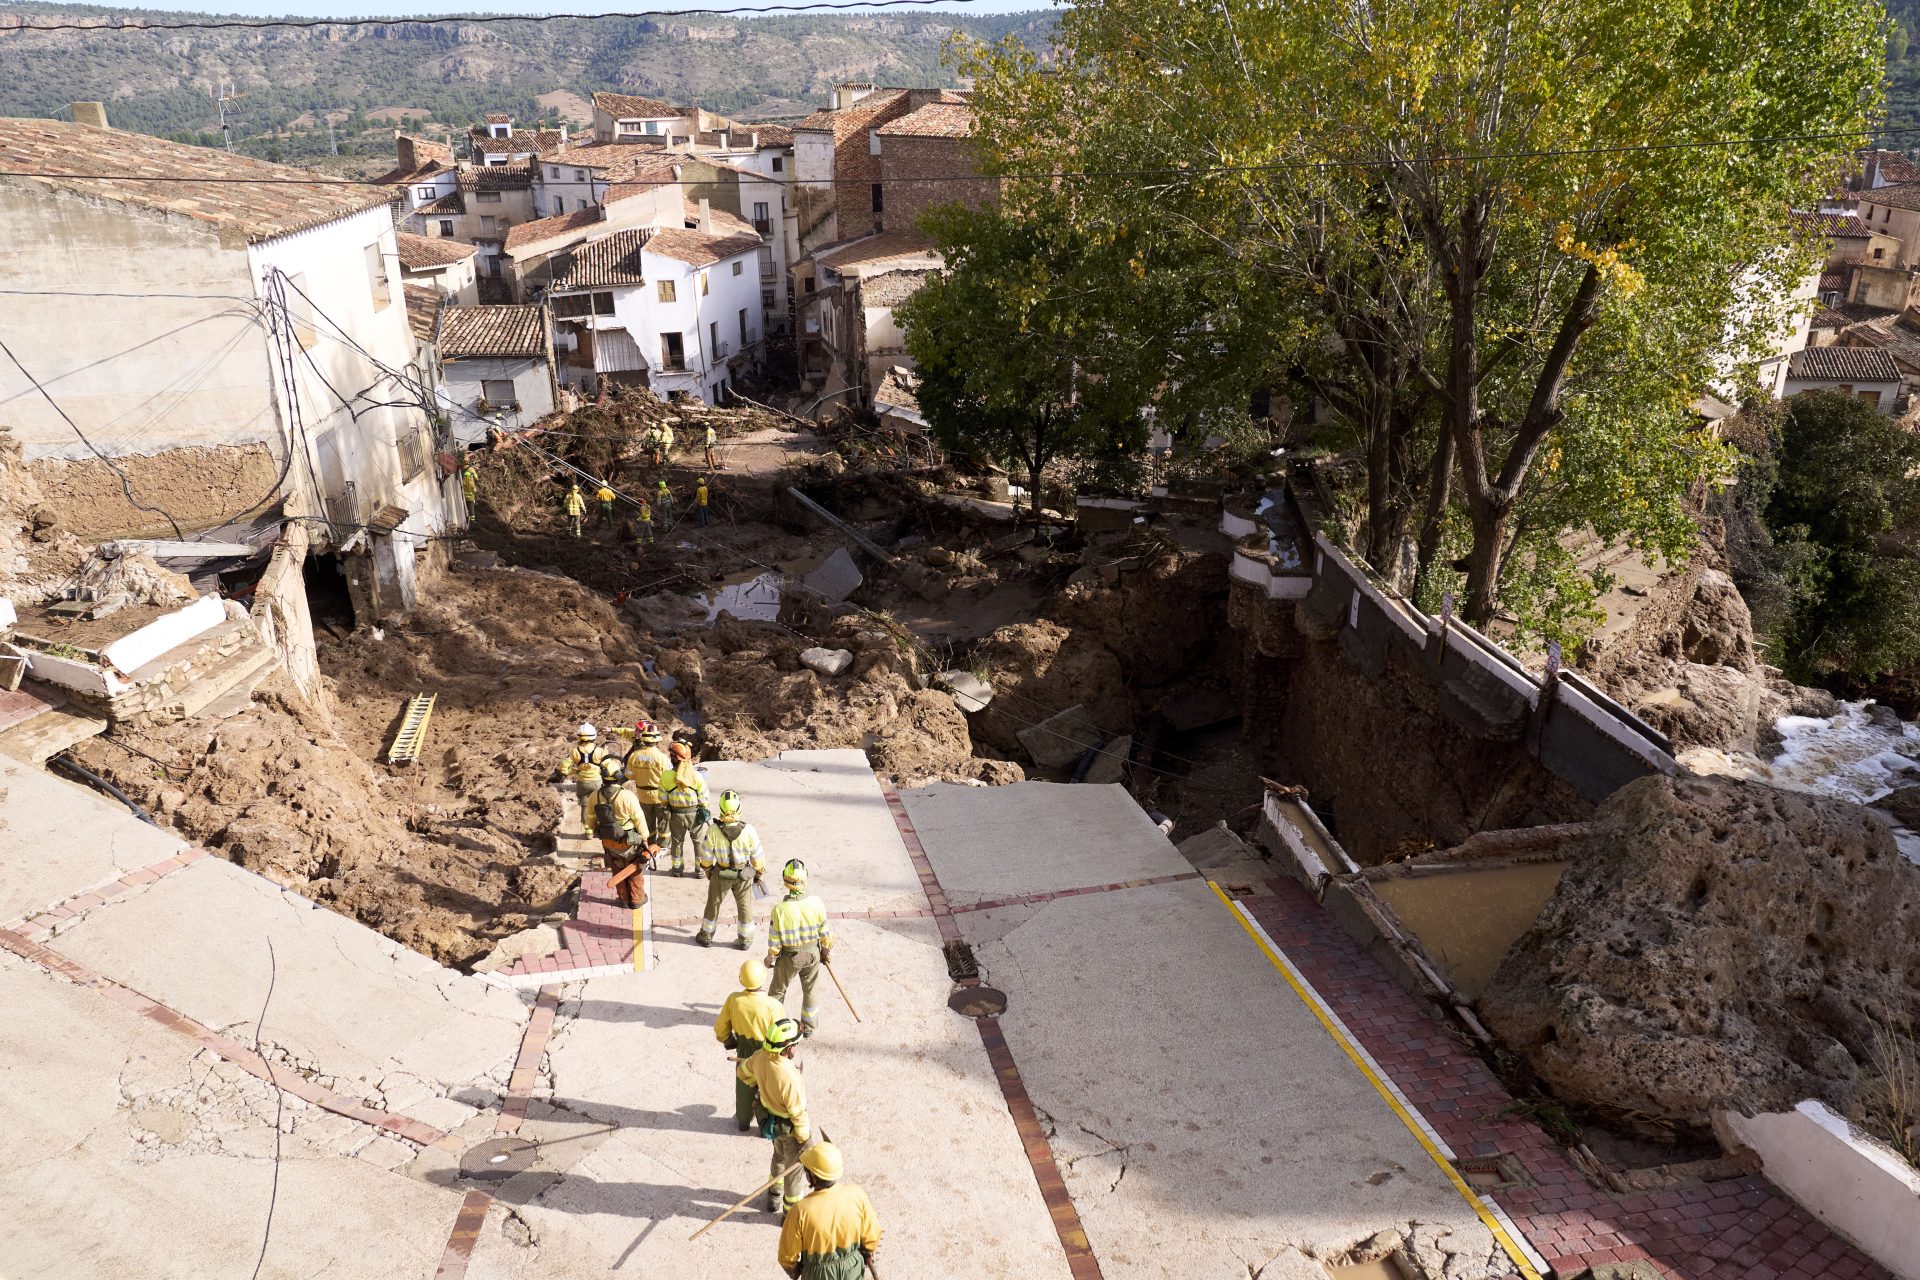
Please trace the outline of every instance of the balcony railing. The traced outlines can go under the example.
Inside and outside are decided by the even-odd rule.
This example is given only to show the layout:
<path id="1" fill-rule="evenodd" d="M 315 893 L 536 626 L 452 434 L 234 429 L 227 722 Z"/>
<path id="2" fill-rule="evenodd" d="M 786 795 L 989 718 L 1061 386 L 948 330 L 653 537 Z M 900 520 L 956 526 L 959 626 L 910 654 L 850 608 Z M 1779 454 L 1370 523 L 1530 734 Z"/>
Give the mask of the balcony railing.
<path id="1" fill-rule="evenodd" d="M 754 229 L 763 236 L 771 233 L 773 224 L 771 218 L 754 218 L 752 222 Z"/>

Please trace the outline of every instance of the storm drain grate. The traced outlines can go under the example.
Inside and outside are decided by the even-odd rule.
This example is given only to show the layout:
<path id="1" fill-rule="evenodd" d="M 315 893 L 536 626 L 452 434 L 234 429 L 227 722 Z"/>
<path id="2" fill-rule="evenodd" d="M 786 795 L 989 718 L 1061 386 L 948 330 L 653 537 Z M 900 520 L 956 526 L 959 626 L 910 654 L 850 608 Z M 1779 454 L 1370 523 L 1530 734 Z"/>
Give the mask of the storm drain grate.
<path id="1" fill-rule="evenodd" d="M 1463 1180 L 1477 1192 L 1487 1193 L 1534 1185 L 1520 1161 L 1510 1154 L 1495 1154 L 1454 1158 L 1453 1164 Z"/>
<path id="2" fill-rule="evenodd" d="M 998 1016 L 1004 1012 L 1009 1001 L 1005 993 L 996 988 L 978 984 L 959 986 L 951 994 L 948 1002 L 950 1009 L 967 1017 L 978 1019 Z"/>
<path id="3" fill-rule="evenodd" d="M 944 944 L 943 948 L 950 978 L 956 982 L 979 977 L 980 970 L 978 963 L 969 944 L 956 940 Z"/>

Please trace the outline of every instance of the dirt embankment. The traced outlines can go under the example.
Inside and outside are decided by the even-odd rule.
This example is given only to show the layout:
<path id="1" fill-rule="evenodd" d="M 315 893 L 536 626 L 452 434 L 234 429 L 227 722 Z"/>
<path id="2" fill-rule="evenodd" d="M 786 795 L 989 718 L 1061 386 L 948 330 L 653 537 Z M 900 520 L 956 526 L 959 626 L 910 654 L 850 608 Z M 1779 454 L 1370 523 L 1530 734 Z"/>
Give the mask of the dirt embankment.
<path id="1" fill-rule="evenodd" d="M 1870 1118 L 1876 1105 L 1876 1034 L 1910 1034 L 1920 1023 L 1920 870 L 1902 860 L 1884 818 L 1856 805 L 1729 779 L 1649 777 L 1623 787 L 1600 808 L 1556 894 L 1531 930 L 1511 949 L 1479 1003 L 1486 1024 L 1562 1097 L 1643 1127 L 1703 1130 L 1718 1109 L 1783 1110 L 1814 1096 L 1857 1118 Z"/>

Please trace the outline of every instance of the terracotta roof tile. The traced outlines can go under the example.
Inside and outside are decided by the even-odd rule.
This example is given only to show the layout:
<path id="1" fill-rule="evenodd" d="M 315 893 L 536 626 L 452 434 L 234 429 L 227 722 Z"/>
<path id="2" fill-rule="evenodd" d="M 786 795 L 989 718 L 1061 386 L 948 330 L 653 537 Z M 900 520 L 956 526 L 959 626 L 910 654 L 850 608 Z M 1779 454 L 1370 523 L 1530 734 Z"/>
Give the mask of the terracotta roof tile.
<path id="1" fill-rule="evenodd" d="M 457 190 L 415 208 L 412 213 L 423 215 L 443 215 L 464 214 L 466 210 L 464 195 Z"/>
<path id="2" fill-rule="evenodd" d="M 645 283 L 640 250 L 657 234 L 653 228 L 632 228 L 580 246 L 557 256 L 554 261 L 551 287 L 557 291 L 638 286 Z"/>
<path id="3" fill-rule="evenodd" d="M 481 166 L 463 170 L 459 175 L 458 184 L 461 191 L 501 191 L 530 189 L 532 184 L 531 171 L 524 163 L 492 166 Z"/>
<path id="4" fill-rule="evenodd" d="M 407 284 L 402 287 L 409 326 L 417 342 L 428 345 L 434 341 L 436 324 L 445 299 L 437 290 L 419 285 Z"/>
<path id="5" fill-rule="evenodd" d="M 1871 348 L 1829 346 L 1811 348 L 1795 352 L 1789 358 L 1789 379 L 1803 381 L 1826 381 L 1855 383 L 1898 382 L 1901 374 L 1887 351 Z"/>
<path id="6" fill-rule="evenodd" d="M 738 128 L 752 134 L 758 134 L 761 147 L 778 146 L 789 146 L 793 144 L 793 128 L 786 125 L 767 123 L 749 123 L 741 123 Z"/>
<path id="7" fill-rule="evenodd" d="M 627 118 L 639 119 L 676 117 L 685 113 L 680 109 L 663 100 L 610 91 L 601 91 L 593 94 L 593 105 L 597 109 L 605 111 L 616 120 Z"/>
<path id="8" fill-rule="evenodd" d="M 905 97 L 908 91 L 904 89 L 878 90 L 843 110 L 824 109 L 813 113 L 793 127 L 797 130 L 824 130 L 832 133 L 837 145 L 870 124 L 873 119 Z"/>
<path id="9" fill-rule="evenodd" d="M 1860 191 L 1857 196 L 1862 205 L 1876 205 L 1911 210 L 1920 209 L 1920 180 Z"/>
<path id="10" fill-rule="evenodd" d="M 1797 233 L 1804 235 L 1823 235 L 1833 239 L 1850 238 L 1869 238 L 1873 233 L 1857 215 L 1832 212 L 1796 211 L 1790 213 L 1790 224 Z"/>
<path id="11" fill-rule="evenodd" d="M 603 210 L 597 206 L 522 223 L 509 228 L 504 243 L 506 250 L 511 253 L 518 248 L 559 235 L 593 226 L 602 221 Z"/>
<path id="12" fill-rule="evenodd" d="M 697 230 L 665 229 L 656 232 L 646 245 L 646 252 L 670 258 L 698 268 L 712 265 L 739 254 L 757 250 L 763 242 L 757 233 L 706 236 Z"/>
<path id="13" fill-rule="evenodd" d="M 889 231 L 822 248 L 813 255 L 816 264 L 838 270 L 902 258 L 935 256 L 929 241 L 916 233 L 904 231 Z"/>
<path id="14" fill-rule="evenodd" d="M 750 223 L 731 211 L 710 205 L 713 234 L 719 236 L 747 234 L 758 238 L 758 234 Z M 700 212 L 697 200 L 683 200 L 686 227 L 690 229 L 698 229 Z"/>
<path id="15" fill-rule="evenodd" d="M 537 305 L 445 307 L 440 322 L 438 351 L 442 359 L 536 357 L 545 354 L 547 347 L 545 308 Z"/>
<path id="16" fill-rule="evenodd" d="M 963 103 L 935 102 L 918 108 L 876 130 L 881 137 L 901 136 L 958 139 L 972 136 L 977 126 L 976 116 L 971 106 Z"/>
<path id="17" fill-rule="evenodd" d="M 456 264 L 474 256 L 478 252 L 475 246 L 445 237 L 426 237 L 399 231 L 396 236 L 399 260 L 403 270 L 412 271 L 426 270 Z"/>
<path id="18" fill-rule="evenodd" d="M 8 119 L 0 129 L 0 168 L 56 174 L 60 176 L 2 180 L 33 184 L 126 202 L 242 231 L 250 242 L 269 240 L 390 203 L 391 192 L 364 186 L 317 183 L 312 171 L 261 161 L 215 149 L 178 144 L 155 137 L 44 119 Z M 182 177 L 206 177 L 206 184 L 176 181 Z M 117 176 L 106 178 L 80 176 L 104 172 Z"/>

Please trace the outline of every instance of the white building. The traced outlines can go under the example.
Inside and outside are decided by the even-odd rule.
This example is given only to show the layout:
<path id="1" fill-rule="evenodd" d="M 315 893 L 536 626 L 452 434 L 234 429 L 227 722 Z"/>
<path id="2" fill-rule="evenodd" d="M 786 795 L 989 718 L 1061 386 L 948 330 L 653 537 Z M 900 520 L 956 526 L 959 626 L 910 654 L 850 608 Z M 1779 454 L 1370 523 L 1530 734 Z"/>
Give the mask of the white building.
<path id="1" fill-rule="evenodd" d="M 478 304 L 476 264 L 478 251 L 474 246 L 450 239 L 424 237 L 401 231 L 396 233 L 396 251 L 404 284 L 426 287 L 458 304 L 471 306 Z"/>
<path id="2" fill-rule="evenodd" d="M 1784 394 L 1788 398 L 1809 391 L 1835 391 L 1856 397 L 1872 405 L 1883 414 L 1893 414 L 1902 386 L 1902 376 L 1892 356 L 1884 350 L 1858 347 L 1826 346 L 1799 350 L 1792 355 L 1785 377 Z"/>
<path id="3" fill-rule="evenodd" d="M 756 262 L 762 239 L 751 228 L 708 210 L 695 227 L 628 228 L 578 246 L 554 259 L 549 280 L 563 379 L 592 392 L 601 379 L 648 386 L 664 399 L 678 393 L 713 404 L 722 401 L 736 376 L 759 359 L 765 335 Z"/>
<path id="4" fill-rule="evenodd" d="M 490 428 L 517 430 L 552 412 L 556 403 L 555 369 L 547 309 L 543 305 L 449 306 L 441 307 L 432 344 L 438 360 L 441 387 L 451 408 L 453 438 L 463 446 L 484 439 Z"/>
<path id="5" fill-rule="evenodd" d="M 410 366 L 416 350 L 402 296 L 390 193 L 312 184 L 308 172 L 145 136 L 49 120 L 13 118 L 0 129 L 0 168 L 39 175 L 148 173 L 215 180 L 219 185 L 76 176 L 0 177 L 0 224 L 7 227 L 9 253 L 0 256 L 0 284 L 25 322 L 4 326 L 14 359 L 0 362 L 0 413 L 69 530 L 90 536 L 201 530 L 276 515 L 303 522 L 321 553 L 340 554 L 358 606 L 379 615 L 403 611 L 413 602 L 416 560 L 436 550 L 457 506 L 457 483 L 437 463 L 427 395 Z"/>

